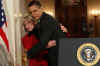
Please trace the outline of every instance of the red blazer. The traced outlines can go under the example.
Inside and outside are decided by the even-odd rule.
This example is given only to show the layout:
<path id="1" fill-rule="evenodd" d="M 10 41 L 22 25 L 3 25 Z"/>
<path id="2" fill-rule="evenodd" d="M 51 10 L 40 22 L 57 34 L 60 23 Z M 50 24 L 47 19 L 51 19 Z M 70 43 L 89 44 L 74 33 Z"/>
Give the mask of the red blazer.
<path id="1" fill-rule="evenodd" d="M 28 36 L 29 35 L 25 35 L 22 39 L 22 43 L 24 48 L 28 50 L 31 48 L 33 47 L 31 46 L 34 46 L 39 40 L 38 41 L 34 35 Z"/>
<path id="2" fill-rule="evenodd" d="M 32 34 L 30 35 L 32 36 L 25 35 L 22 39 L 22 43 L 24 48 L 28 50 L 32 48 L 32 46 L 36 45 L 39 40 Z M 40 61 L 38 61 L 43 55 L 48 53 L 48 51 L 44 51 L 40 53 L 40 57 L 36 59 L 29 59 L 29 66 L 34 66 L 32 65 L 37 66 L 41 66 L 41 64 L 44 66 L 48 66 L 48 64 L 46 60 L 44 59 L 43 59 Z M 68 33 L 66 33 L 66 37 L 70 37 L 70 34 Z"/>
<path id="3" fill-rule="evenodd" d="M 39 40 L 32 34 L 31 36 L 25 35 L 22 39 L 22 43 L 24 48 L 28 50 L 32 48 L 32 46 L 36 45 Z M 43 53 L 49 53 L 46 51 L 42 51 L 44 52 L 40 52 Z"/>
<path id="4" fill-rule="evenodd" d="M 25 35 L 22 39 L 22 43 L 24 48 L 28 50 L 32 48 L 32 46 L 36 45 L 39 40 L 37 40 L 35 36 L 32 34 L 31 36 Z M 41 66 L 41 64 L 44 66 L 48 66 L 48 64 L 46 60 L 42 58 L 43 55 L 48 53 L 48 51 L 44 51 L 42 52 L 41 52 L 39 56 L 38 57 L 38 58 L 33 59 L 29 59 L 29 66 L 34 66 L 32 65 L 37 66 Z"/>

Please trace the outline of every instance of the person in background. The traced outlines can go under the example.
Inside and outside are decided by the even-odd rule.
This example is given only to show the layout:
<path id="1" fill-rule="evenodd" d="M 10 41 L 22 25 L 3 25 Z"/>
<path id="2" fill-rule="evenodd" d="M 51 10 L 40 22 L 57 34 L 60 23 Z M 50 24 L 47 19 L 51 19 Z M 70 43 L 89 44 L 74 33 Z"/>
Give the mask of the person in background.
<path id="1" fill-rule="evenodd" d="M 61 28 L 62 31 L 66 33 L 66 37 L 70 38 L 71 36 L 69 32 L 68 31 L 68 30 L 64 25 L 60 24 Z"/>

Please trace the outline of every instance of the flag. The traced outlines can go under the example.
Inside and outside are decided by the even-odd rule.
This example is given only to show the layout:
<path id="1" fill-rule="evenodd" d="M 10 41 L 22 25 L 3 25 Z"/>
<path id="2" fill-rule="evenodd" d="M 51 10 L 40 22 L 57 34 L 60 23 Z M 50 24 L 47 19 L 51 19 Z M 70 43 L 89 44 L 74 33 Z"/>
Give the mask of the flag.
<path id="1" fill-rule="evenodd" d="M 4 0 L 0 0 L 0 44 L 3 44 L 4 42 L 4 45 L 7 49 L 9 52 L 9 46 L 8 37 L 6 36 L 8 36 L 7 32 L 8 34 L 7 29 L 7 24 L 6 17 L 4 11 L 3 5 L 2 1 Z"/>

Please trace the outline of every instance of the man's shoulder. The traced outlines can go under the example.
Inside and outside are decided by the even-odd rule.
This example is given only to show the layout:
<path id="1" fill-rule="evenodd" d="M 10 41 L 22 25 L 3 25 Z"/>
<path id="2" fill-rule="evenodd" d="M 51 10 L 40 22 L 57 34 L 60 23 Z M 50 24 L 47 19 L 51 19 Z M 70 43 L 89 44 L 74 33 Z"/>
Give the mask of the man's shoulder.
<path id="1" fill-rule="evenodd" d="M 43 18 L 45 20 L 56 20 L 54 17 L 44 12 L 43 13 L 42 19 Z"/>
<path id="2" fill-rule="evenodd" d="M 58 25 L 58 21 L 56 19 L 49 15 L 45 13 L 44 14 L 41 20 L 40 20 L 42 25 L 46 30 L 47 28 L 47 27 L 51 29 L 56 29 L 57 25 Z"/>

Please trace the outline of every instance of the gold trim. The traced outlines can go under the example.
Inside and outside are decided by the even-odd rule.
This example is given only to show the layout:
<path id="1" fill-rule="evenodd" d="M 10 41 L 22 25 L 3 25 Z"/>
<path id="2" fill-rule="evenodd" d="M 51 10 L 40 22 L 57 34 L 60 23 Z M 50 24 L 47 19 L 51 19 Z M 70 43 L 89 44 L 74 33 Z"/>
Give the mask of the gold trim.
<path id="1" fill-rule="evenodd" d="M 86 66 L 92 66 L 98 63 L 100 58 L 100 53 L 99 49 L 95 44 L 91 43 L 85 43 L 81 45 L 78 49 L 77 54 L 77 58 L 80 63 Z M 89 46 L 95 49 L 97 53 L 96 59 L 92 62 L 94 63 L 85 63 L 81 58 L 81 57 L 80 53 L 84 47 L 87 47 L 85 46 Z"/>

